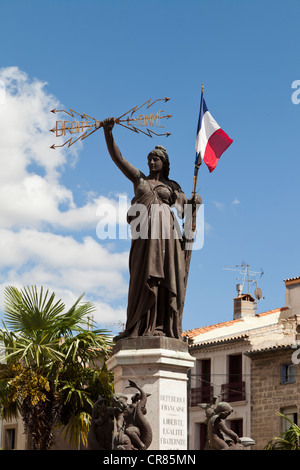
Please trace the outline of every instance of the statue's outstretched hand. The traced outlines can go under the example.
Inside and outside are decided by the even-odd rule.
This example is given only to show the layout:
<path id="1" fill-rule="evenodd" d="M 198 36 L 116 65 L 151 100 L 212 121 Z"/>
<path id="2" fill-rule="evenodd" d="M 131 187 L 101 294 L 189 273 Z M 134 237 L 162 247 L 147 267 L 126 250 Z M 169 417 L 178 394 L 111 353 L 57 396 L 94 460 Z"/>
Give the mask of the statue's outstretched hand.
<path id="1" fill-rule="evenodd" d="M 103 122 L 103 127 L 105 131 L 108 130 L 108 131 L 112 131 L 113 128 L 115 124 L 115 118 L 113 117 L 108 117 L 110 118 L 106 118 Z"/>

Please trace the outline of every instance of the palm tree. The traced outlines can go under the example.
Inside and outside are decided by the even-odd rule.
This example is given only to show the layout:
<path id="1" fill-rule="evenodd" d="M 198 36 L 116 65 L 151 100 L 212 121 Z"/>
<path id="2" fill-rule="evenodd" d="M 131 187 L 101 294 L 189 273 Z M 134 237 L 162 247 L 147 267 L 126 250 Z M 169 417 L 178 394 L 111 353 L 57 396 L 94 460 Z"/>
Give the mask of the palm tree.
<path id="1" fill-rule="evenodd" d="M 300 450 L 300 428 L 288 418 L 284 415 L 278 412 L 277 415 L 280 416 L 288 422 L 290 423 L 290 427 L 282 433 L 277 437 L 275 437 L 266 445 L 265 450 Z"/>
<path id="2" fill-rule="evenodd" d="M 70 309 L 64 312 L 65 306 L 62 300 L 55 301 L 55 293 L 44 292 L 43 286 L 38 292 L 36 285 L 19 290 L 11 285 L 5 288 L 5 315 L 2 329 L 0 329 L 0 340 L 4 346 L 4 357 L 0 366 L 0 414 L 6 420 L 20 413 L 23 420 L 25 431 L 29 437 L 34 450 L 48 450 L 53 443 L 55 427 L 58 425 L 73 444 L 86 443 L 88 428 L 93 405 L 100 394 L 109 400 L 113 392 L 112 377 L 104 365 L 111 345 L 107 331 L 90 328 L 90 317 L 95 308 L 90 302 L 81 303 L 83 293 Z"/>

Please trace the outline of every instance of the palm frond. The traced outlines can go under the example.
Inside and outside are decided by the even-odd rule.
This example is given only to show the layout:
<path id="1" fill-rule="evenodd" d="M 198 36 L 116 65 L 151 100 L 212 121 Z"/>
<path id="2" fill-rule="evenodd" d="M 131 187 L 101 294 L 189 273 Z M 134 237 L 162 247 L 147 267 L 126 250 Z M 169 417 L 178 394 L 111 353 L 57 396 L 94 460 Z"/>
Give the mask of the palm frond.
<path id="1" fill-rule="evenodd" d="M 45 335 L 39 342 L 35 341 L 30 338 L 23 337 L 17 338 L 14 342 L 13 346 L 7 346 L 5 357 L 6 361 L 14 360 L 20 362 L 24 361 L 27 367 L 39 368 L 46 366 L 48 362 L 55 361 L 63 361 L 65 357 L 63 353 L 61 353 L 58 347 L 58 340 L 47 342 L 47 335 Z"/>
<path id="2" fill-rule="evenodd" d="M 269 441 L 264 450 L 300 450 L 300 428 L 292 421 L 288 417 L 281 413 L 277 412 L 276 414 L 285 420 L 290 423 L 289 429 L 281 433 L 278 437 L 274 437 L 271 441 Z"/>
<path id="3" fill-rule="evenodd" d="M 87 446 L 87 440 L 90 423 L 91 416 L 86 412 L 82 411 L 79 413 L 71 416 L 69 421 L 66 426 L 60 425 L 56 427 L 60 430 L 60 435 L 65 439 L 72 445 L 74 445 L 78 448 L 80 447 L 81 443 L 85 446 Z"/>
<path id="4" fill-rule="evenodd" d="M 63 310 L 65 306 L 61 300 L 54 302 L 55 296 L 55 292 L 50 295 L 48 289 L 45 294 L 42 286 L 39 295 L 36 286 L 29 287 L 25 288 L 20 291 L 16 288 L 12 286 L 7 286 L 4 291 L 5 303 L 4 301 L 5 311 L 5 319 L 8 326 L 15 331 L 29 332 L 35 330 L 51 328 L 53 325 L 53 321 Z"/>
<path id="5" fill-rule="evenodd" d="M 74 331 L 85 331 L 85 327 L 89 327 L 90 318 L 91 314 L 96 310 L 93 304 L 89 302 L 86 302 L 80 305 L 80 302 L 85 293 L 83 293 L 70 308 L 68 311 L 62 314 L 57 318 L 57 322 L 56 327 L 61 331 L 61 335 L 66 336 L 71 336 Z"/>

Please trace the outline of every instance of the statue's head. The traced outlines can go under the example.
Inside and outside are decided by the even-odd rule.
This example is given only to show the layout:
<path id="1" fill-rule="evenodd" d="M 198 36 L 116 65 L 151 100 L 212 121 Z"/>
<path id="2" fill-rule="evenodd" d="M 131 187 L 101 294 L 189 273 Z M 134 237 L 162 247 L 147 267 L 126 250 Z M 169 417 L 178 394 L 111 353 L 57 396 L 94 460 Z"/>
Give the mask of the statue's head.
<path id="1" fill-rule="evenodd" d="M 131 399 L 132 401 L 132 403 L 136 403 L 140 400 L 141 396 L 141 394 L 142 393 L 138 392 L 137 393 L 133 395 Z"/>
<path id="2" fill-rule="evenodd" d="M 158 157 L 159 157 L 163 164 L 163 174 L 164 178 L 168 179 L 170 168 L 169 158 L 166 150 L 163 146 L 159 145 L 157 145 L 154 150 L 151 151 L 148 156 L 148 162 L 150 157 L 154 155 Z"/>
<path id="3" fill-rule="evenodd" d="M 214 411 L 215 414 L 219 415 L 220 418 L 223 419 L 227 418 L 233 411 L 233 409 L 228 402 L 219 402 Z"/>
<path id="4" fill-rule="evenodd" d="M 113 401 L 113 406 L 117 408 L 120 411 L 122 411 L 126 409 L 127 405 L 127 397 L 124 395 L 115 393 L 113 396 L 112 403 Z"/>

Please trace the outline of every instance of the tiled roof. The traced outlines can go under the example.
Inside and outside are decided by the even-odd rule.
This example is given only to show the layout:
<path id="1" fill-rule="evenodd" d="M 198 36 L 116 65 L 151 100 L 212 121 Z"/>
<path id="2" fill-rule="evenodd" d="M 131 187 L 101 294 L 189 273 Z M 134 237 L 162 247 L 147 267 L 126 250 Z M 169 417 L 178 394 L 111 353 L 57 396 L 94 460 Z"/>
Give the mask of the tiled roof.
<path id="1" fill-rule="evenodd" d="M 190 338 L 192 338 L 201 334 L 203 334 L 218 328 L 222 328 L 228 326 L 230 326 L 238 322 L 243 321 L 240 319 L 235 319 L 237 320 L 233 320 L 216 324 L 208 326 L 193 329 L 185 331 L 182 336 L 187 336 Z"/>
<path id="2" fill-rule="evenodd" d="M 299 285 L 300 281 L 300 277 L 292 277 L 294 278 L 285 279 L 284 281 L 286 286 L 297 285 Z"/>
<path id="3" fill-rule="evenodd" d="M 204 341 L 203 340 L 195 343 L 192 343 L 188 346 L 192 349 L 196 349 L 200 347 L 218 344 L 222 344 L 224 343 L 236 341 L 249 338 L 249 334 L 247 333 L 239 333 L 241 334 L 236 334 L 228 336 L 223 336 L 221 337 L 208 339 Z"/>
<path id="4" fill-rule="evenodd" d="M 215 324 L 208 326 L 193 329 L 184 331 L 183 336 L 188 336 L 189 338 L 193 338 L 202 334 L 204 334 L 216 329 L 221 328 L 228 327 L 236 324 L 240 322 L 243 322 L 243 319 L 236 319 L 234 320 L 228 321 Z M 256 314 L 255 317 L 257 318 L 276 313 L 283 311 L 288 309 L 288 307 L 283 307 Z"/>
<path id="5" fill-rule="evenodd" d="M 284 350 L 291 349 L 295 347 L 295 344 L 293 343 L 290 343 L 286 344 L 282 344 L 265 347 L 263 347 L 256 349 L 250 350 L 245 352 L 245 355 L 252 355 L 256 354 L 261 353 L 271 352 L 275 350 Z"/>
<path id="6" fill-rule="evenodd" d="M 289 309 L 289 307 L 283 307 L 275 309 L 260 313 L 261 314 L 256 314 L 256 317 L 263 317 L 263 316 L 279 312 L 284 311 Z"/>
<path id="7" fill-rule="evenodd" d="M 298 277 L 287 278 L 289 279 L 284 279 L 283 283 L 284 282 L 295 280 L 299 280 L 300 278 L 300 276 L 296 276 Z"/>

